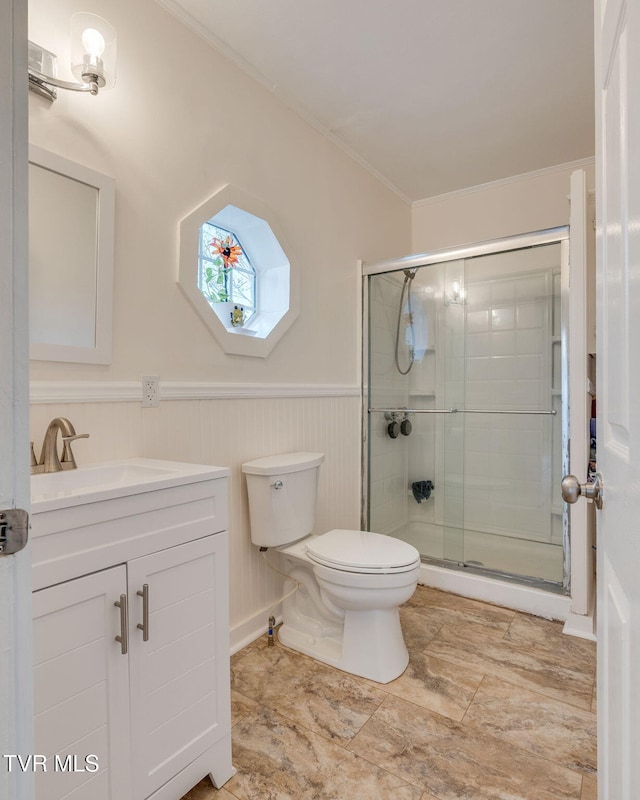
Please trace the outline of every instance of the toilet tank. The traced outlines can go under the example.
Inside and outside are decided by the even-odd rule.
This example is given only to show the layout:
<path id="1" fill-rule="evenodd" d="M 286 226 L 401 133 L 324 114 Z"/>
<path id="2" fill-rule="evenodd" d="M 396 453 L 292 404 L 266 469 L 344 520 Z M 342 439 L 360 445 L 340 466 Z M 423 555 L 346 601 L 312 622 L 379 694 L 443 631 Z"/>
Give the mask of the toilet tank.
<path id="1" fill-rule="evenodd" d="M 325 457 L 322 453 L 299 452 L 265 457 L 243 464 L 242 469 L 246 476 L 248 493 L 252 543 L 262 547 L 276 547 L 295 542 L 312 532 L 314 525 L 319 469 Z"/>

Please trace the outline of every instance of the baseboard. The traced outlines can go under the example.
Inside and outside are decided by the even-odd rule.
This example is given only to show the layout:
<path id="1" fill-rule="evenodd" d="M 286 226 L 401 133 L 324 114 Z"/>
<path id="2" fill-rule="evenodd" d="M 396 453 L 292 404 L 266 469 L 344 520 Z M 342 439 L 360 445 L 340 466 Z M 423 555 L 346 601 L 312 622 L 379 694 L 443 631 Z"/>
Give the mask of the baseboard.
<path id="1" fill-rule="evenodd" d="M 230 634 L 230 653 L 232 655 L 267 633 L 269 611 L 276 619 L 276 625 L 282 621 L 282 607 L 280 603 L 268 611 L 260 611 L 251 617 L 236 625 L 231 627 Z"/>
<path id="2" fill-rule="evenodd" d="M 574 636 L 592 641 L 597 641 L 596 613 L 595 592 L 594 594 L 590 609 L 588 614 L 579 614 L 572 612 L 567 617 L 563 630 L 565 634 Z"/>
<path id="3" fill-rule="evenodd" d="M 538 589 L 482 576 L 459 572 L 428 564 L 422 564 L 420 570 L 419 583 L 473 599 L 491 603 L 545 618 L 566 622 L 564 629 L 565 633 L 586 638 L 593 638 L 593 628 L 595 615 L 588 617 L 570 613 L 571 601 L 569 597 Z M 282 621 L 282 608 L 280 603 L 271 609 L 262 610 L 231 628 L 230 635 L 230 651 L 232 655 L 267 633 L 269 610 L 276 618 L 276 625 Z M 588 636 L 589 626 L 588 620 L 590 620 L 592 635 Z"/>

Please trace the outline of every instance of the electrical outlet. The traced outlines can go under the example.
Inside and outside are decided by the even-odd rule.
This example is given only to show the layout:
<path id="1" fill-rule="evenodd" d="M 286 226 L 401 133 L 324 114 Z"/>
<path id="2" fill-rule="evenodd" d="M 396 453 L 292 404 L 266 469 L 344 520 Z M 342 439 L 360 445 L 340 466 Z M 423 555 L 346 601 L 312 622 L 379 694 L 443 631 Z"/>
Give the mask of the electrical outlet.
<path id="1" fill-rule="evenodd" d="M 158 407 L 160 398 L 159 387 L 159 376 L 142 376 L 141 380 L 142 382 L 142 407 L 145 408 Z"/>

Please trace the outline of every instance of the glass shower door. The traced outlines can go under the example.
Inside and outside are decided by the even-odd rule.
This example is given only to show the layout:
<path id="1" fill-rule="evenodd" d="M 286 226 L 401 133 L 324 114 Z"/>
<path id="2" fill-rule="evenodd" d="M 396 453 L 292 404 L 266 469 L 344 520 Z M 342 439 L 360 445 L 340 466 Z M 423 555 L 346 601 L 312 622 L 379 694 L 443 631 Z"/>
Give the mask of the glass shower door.
<path id="1" fill-rule="evenodd" d="M 368 401 L 366 527 L 412 542 L 424 558 L 444 563 L 562 585 L 564 528 L 562 503 L 557 490 L 562 469 L 561 266 L 560 245 L 556 243 L 369 275 L 367 297 L 368 319 Z"/>
<path id="2" fill-rule="evenodd" d="M 563 579 L 563 510 L 559 489 L 562 461 L 561 300 L 561 245 L 555 244 L 468 259 L 465 265 L 466 311 L 464 478 L 464 562 L 509 574 L 521 575 L 560 584 Z"/>

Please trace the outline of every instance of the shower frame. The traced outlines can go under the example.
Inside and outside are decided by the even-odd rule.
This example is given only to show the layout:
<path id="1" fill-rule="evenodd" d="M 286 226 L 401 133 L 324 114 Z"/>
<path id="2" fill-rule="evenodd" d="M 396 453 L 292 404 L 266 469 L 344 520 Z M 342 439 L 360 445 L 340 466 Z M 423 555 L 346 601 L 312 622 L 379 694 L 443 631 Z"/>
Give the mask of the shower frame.
<path id="1" fill-rule="evenodd" d="M 559 244 L 561 253 L 561 279 L 560 294 L 561 316 L 561 444 L 562 450 L 561 461 L 562 475 L 569 472 L 570 417 L 569 400 L 569 253 L 570 226 L 562 226 L 528 233 L 406 256 L 395 259 L 361 263 L 362 297 L 362 419 L 361 456 L 361 529 L 367 530 L 369 513 L 369 414 L 387 410 L 370 408 L 369 398 L 369 277 L 386 273 L 415 269 L 452 261 L 527 249 L 544 245 Z M 563 550 L 563 577 L 561 587 L 550 581 L 472 566 L 454 561 L 421 556 L 422 562 L 452 570 L 457 570 L 550 591 L 559 591 L 568 596 L 571 592 L 571 546 L 569 510 L 563 502 L 562 528 Z M 451 408 L 443 413 L 465 413 Z"/>

